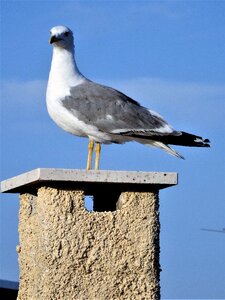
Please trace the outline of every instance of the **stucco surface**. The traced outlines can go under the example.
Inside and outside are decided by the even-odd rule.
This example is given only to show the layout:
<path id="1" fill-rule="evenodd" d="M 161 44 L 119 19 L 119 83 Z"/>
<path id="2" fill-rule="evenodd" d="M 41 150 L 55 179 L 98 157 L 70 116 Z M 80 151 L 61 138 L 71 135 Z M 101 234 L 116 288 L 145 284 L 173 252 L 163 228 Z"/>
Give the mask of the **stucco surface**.
<path id="1" fill-rule="evenodd" d="M 76 300 L 151 299 L 159 299 L 160 295 L 159 278 L 159 222 L 158 193 L 145 192 L 123 192 L 118 202 L 116 211 L 102 212 L 88 212 L 84 206 L 84 196 L 83 191 L 73 191 L 43 187 L 38 190 L 38 196 L 27 194 L 21 195 L 21 200 L 19 222 L 19 228 L 20 244 L 17 248 L 19 256 L 20 274 L 20 286 L 18 300 Z"/>

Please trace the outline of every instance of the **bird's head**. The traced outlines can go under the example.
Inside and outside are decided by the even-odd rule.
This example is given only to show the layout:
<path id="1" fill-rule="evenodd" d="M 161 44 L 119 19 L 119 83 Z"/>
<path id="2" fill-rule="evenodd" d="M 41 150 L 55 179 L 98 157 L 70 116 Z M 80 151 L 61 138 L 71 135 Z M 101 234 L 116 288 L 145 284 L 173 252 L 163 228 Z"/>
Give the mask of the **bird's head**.
<path id="1" fill-rule="evenodd" d="M 71 30 L 68 27 L 64 26 L 54 26 L 50 31 L 50 41 L 49 39 L 50 44 L 53 44 L 53 46 L 60 47 L 60 48 L 69 49 L 73 48 L 73 44 L 74 42 L 73 38 L 73 34 Z"/>

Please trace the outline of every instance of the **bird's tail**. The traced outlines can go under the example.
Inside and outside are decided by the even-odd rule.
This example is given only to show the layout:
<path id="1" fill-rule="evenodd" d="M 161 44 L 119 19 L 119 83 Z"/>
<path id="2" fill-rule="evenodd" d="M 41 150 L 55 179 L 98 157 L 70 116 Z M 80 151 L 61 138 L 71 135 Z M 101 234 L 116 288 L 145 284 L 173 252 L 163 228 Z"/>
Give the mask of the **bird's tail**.
<path id="1" fill-rule="evenodd" d="M 152 142 L 144 145 L 156 147 L 161 149 L 172 155 L 182 159 L 185 159 L 184 156 L 183 156 L 178 152 L 174 150 L 174 149 L 167 145 L 161 142 L 155 141 L 150 141 Z"/>
<path id="2" fill-rule="evenodd" d="M 210 147 L 210 143 L 209 139 L 203 139 L 202 137 L 191 134 L 184 132 L 180 132 L 180 135 L 170 135 L 159 137 L 159 141 L 160 141 L 166 144 L 183 146 L 198 147 Z"/>
<path id="3" fill-rule="evenodd" d="M 176 132 L 176 135 L 172 134 L 164 135 L 155 135 L 151 137 L 146 137 L 141 139 L 136 139 L 136 142 L 137 141 L 148 146 L 152 146 L 160 148 L 164 150 L 170 154 L 177 157 L 184 159 L 184 157 L 176 151 L 169 146 L 168 145 L 188 146 L 193 147 L 210 147 L 210 143 L 209 139 L 203 139 L 202 137 L 191 134 L 184 132 Z"/>

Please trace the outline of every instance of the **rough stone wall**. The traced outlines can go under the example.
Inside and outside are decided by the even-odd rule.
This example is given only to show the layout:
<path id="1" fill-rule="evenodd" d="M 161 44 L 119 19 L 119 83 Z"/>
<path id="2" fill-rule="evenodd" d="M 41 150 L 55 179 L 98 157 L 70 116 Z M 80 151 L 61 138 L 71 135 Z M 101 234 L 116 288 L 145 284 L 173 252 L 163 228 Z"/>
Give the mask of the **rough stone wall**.
<path id="1" fill-rule="evenodd" d="M 85 300 L 156 299 L 160 299 L 159 274 L 159 231 L 158 198 L 157 193 L 125 192 L 121 194 L 117 210 L 112 212 L 88 212 L 84 206 L 84 195 L 82 191 L 72 191 L 41 187 L 38 192 L 38 197 L 27 194 L 21 195 L 21 199 L 19 228 L 20 244 L 17 249 L 19 255 L 20 275 L 20 286 L 18 300 Z"/>

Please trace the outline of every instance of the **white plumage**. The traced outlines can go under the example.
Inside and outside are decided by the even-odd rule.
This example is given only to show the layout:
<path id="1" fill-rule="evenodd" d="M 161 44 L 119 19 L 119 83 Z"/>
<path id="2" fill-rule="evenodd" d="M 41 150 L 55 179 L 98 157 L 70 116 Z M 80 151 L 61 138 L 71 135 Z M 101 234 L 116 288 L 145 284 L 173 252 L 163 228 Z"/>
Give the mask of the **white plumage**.
<path id="1" fill-rule="evenodd" d="M 205 140 L 198 136 L 175 130 L 157 113 L 141 106 L 139 103 L 120 92 L 114 89 L 92 82 L 82 75 L 75 63 L 73 32 L 65 26 L 56 26 L 51 29 L 51 37 L 50 42 L 53 46 L 53 54 L 46 95 L 47 107 L 50 116 L 61 128 L 68 132 L 78 136 L 88 137 L 90 141 L 98 143 L 122 143 L 130 141 L 136 141 L 143 144 L 161 148 L 169 153 L 178 157 L 183 158 L 180 154 L 168 146 L 168 144 L 203 147 L 209 147 L 209 140 Z"/>

